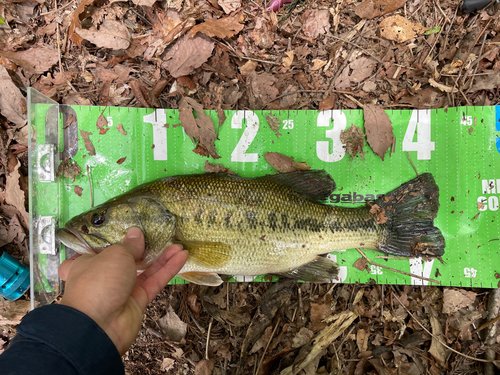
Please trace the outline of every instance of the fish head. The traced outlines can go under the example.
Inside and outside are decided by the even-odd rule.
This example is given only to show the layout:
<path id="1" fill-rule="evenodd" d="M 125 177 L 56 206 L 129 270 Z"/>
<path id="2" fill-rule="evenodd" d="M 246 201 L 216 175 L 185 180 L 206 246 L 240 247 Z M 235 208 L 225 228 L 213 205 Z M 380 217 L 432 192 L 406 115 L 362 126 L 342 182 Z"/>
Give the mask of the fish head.
<path id="1" fill-rule="evenodd" d="M 145 251 L 139 268 L 143 269 L 154 262 L 164 249 L 171 244 L 175 231 L 176 217 L 169 212 L 162 204 L 160 200 L 153 196 L 136 196 L 132 195 L 116 198 L 90 210 L 74 217 L 66 223 L 65 228 L 57 230 L 57 236 L 62 243 L 81 254 L 94 254 L 99 253 L 110 245 L 121 244 L 128 230 L 132 227 L 139 227 L 145 236 Z"/>
<path id="2" fill-rule="evenodd" d="M 107 247 L 122 242 L 128 229 L 135 226 L 142 229 L 143 225 L 140 217 L 129 202 L 115 204 L 106 203 L 84 213 L 76 216 L 66 223 L 65 228 L 58 230 L 57 235 L 60 241 L 65 245 L 73 249 L 80 254 L 89 253 L 98 253 Z"/>

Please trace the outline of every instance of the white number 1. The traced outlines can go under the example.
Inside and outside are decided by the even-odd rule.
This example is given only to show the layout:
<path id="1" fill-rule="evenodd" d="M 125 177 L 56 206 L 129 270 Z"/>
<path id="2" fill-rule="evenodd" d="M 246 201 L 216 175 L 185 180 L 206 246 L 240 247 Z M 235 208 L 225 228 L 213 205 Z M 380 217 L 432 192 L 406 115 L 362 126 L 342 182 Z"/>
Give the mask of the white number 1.
<path id="1" fill-rule="evenodd" d="M 435 151 L 435 143 L 431 141 L 431 113 L 427 110 L 413 110 L 402 144 L 402 151 L 417 151 L 417 160 L 431 160 L 431 151 Z M 417 130 L 417 140 L 415 143 L 413 140 L 415 133 Z"/>

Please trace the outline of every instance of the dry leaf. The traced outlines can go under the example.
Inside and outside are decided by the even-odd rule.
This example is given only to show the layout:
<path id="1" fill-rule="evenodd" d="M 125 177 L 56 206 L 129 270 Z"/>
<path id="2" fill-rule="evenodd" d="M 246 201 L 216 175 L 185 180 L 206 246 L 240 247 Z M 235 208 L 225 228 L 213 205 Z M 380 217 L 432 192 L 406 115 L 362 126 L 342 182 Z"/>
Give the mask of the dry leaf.
<path id="1" fill-rule="evenodd" d="M 433 336 L 431 342 L 431 346 L 429 350 L 429 354 L 430 354 L 439 361 L 441 365 L 445 365 L 447 356 L 447 349 L 439 342 L 445 342 L 444 336 L 442 333 L 442 329 L 441 325 L 436 317 L 430 312 L 429 319 L 431 324 Z"/>
<path id="2" fill-rule="evenodd" d="M 418 109 L 437 108 L 444 107 L 446 98 L 438 91 L 434 89 L 430 88 L 426 88 L 417 92 L 415 95 L 411 95 L 405 96 L 400 100 L 400 103 L 409 104 Z"/>
<path id="3" fill-rule="evenodd" d="M 86 8 L 86 6 L 92 4 L 94 0 L 82 0 L 75 11 L 73 13 L 72 20 L 69 27 L 68 34 L 68 38 L 76 44 L 80 49 L 81 47 L 82 37 L 75 33 L 76 28 L 81 29 L 80 14 L 84 12 Z"/>
<path id="4" fill-rule="evenodd" d="M 309 170 L 312 168 L 305 162 L 294 162 L 293 157 L 289 157 L 275 152 L 267 152 L 264 156 L 267 161 L 272 167 L 280 172 L 284 173 L 289 172 L 303 170 Z"/>
<path id="5" fill-rule="evenodd" d="M 202 360 L 196 364 L 194 371 L 194 375 L 211 375 L 214 368 L 214 362 L 210 360 Z"/>
<path id="6" fill-rule="evenodd" d="M 311 10 L 306 10 L 303 14 L 301 18 L 303 25 L 302 29 L 305 35 L 311 38 L 316 38 L 320 35 L 325 34 L 329 30 L 331 26 L 329 20 L 330 13 L 327 9 L 323 10 L 313 9 Z"/>
<path id="7" fill-rule="evenodd" d="M 75 184 L 74 189 L 75 194 L 81 197 L 82 196 L 83 188 L 79 187 L 81 186 L 76 185 Z"/>
<path id="8" fill-rule="evenodd" d="M 123 125 L 122 123 L 118 123 L 116 127 L 119 132 L 124 135 L 127 135 L 127 132 L 123 129 Z"/>
<path id="9" fill-rule="evenodd" d="M 395 15 L 386 18 L 380 23 L 379 28 L 382 37 L 391 40 L 401 43 L 413 38 L 423 33 L 429 29 L 425 27 L 420 23 L 415 23 L 399 15 Z"/>
<path id="10" fill-rule="evenodd" d="M 473 304 L 476 298 L 477 294 L 473 292 L 460 289 L 454 289 L 446 288 L 443 292 L 443 308 L 442 312 L 445 314 L 451 314 L 465 307 Z"/>
<path id="11" fill-rule="evenodd" d="M 230 16 L 204 22 L 193 27 L 189 35 L 193 37 L 199 32 L 211 37 L 226 38 L 230 38 L 240 32 L 244 28 L 244 24 L 240 23 L 241 13 L 237 12 Z"/>
<path id="12" fill-rule="evenodd" d="M 77 163 L 78 162 L 71 160 L 70 162 L 70 159 L 66 157 L 59 165 L 57 170 L 56 177 L 59 178 L 63 176 L 66 178 L 70 178 L 73 182 L 75 181 L 77 176 L 81 173 L 82 169 L 81 168 Z"/>
<path id="13" fill-rule="evenodd" d="M 345 145 L 346 152 L 354 158 L 359 152 L 364 161 L 364 153 L 363 148 L 365 141 L 366 136 L 361 128 L 355 125 L 351 125 L 346 131 L 341 131 L 340 138 L 341 142 Z"/>
<path id="14" fill-rule="evenodd" d="M 98 30 L 94 26 L 87 30 L 78 28 L 74 31 L 81 37 L 96 45 L 97 47 L 114 49 L 112 50 L 126 49 L 130 46 L 131 40 L 131 36 L 126 26 L 122 23 L 118 21 L 110 20 L 105 19 Z"/>
<path id="15" fill-rule="evenodd" d="M 227 15 L 234 11 L 240 8 L 241 6 L 241 0 L 218 0 L 218 3 Z"/>
<path id="16" fill-rule="evenodd" d="M 34 47 L 27 50 L 18 52 L 4 51 L 0 51 L 0 55 L 9 59 L 21 67 L 24 71 L 30 75 L 37 74 L 42 74 L 54 66 L 58 61 L 58 51 L 52 47 L 46 46 Z"/>
<path id="17" fill-rule="evenodd" d="M 69 127 L 71 125 L 76 121 L 76 117 L 74 115 L 70 114 L 69 115 L 67 118 L 63 127 L 63 129 L 65 129 Z"/>
<path id="18" fill-rule="evenodd" d="M 88 132 L 85 131 L 80 129 L 80 133 L 84 141 L 85 148 L 86 148 L 89 153 L 89 155 L 96 155 L 96 153 L 95 148 L 90 140 L 89 135 L 92 135 L 92 133 Z"/>
<path id="19" fill-rule="evenodd" d="M 380 16 L 394 11 L 404 6 L 407 0 L 366 0 L 355 7 L 354 11 L 359 17 L 368 19 L 372 19 Z"/>
<path id="20" fill-rule="evenodd" d="M 123 157 L 117 160 L 117 164 L 121 165 L 126 159 L 126 157 Z"/>
<path id="21" fill-rule="evenodd" d="M 360 353 L 367 351 L 368 345 L 368 340 L 370 333 L 361 328 L 357 331 L 356 336 L 356 343 L 358 347 Z"/>
<path id="22" fill-rule="evenodd" d="M 473 84 L 470 89 L 471 92 L 475 92 L 481 90 L 486 90 L 490 91 L 495 89 L 500 86 L 500 72 L 496 72 L 495 74 L 490 74 L 482 76 L 476 76 Z M 492 71 L 484 71 L 487 73 Z"/>
<path id="23" fill-rule="evenodd" d="M 230 170 L 222 165 L 220 164 L 215 164 L 211 163 L 208 161 L 206 161 L 205 164 L 204 168 L 205 172 L 210 173 L 221 173 L 236 174 Z"/>
<path id="24" fill-rule="evenodd" d="M 171 75 L 175 78 L 182 76 L 189 75 L 195 69 L 199 67 L 208 60 L 212 53 L 214 46 L 214 42 L 208 37 L 204 35 L 199 35 L 193 38 L 184 35 L 181 39 L 178 40 L 172 48 L 168 51 L 162 64 L 162 66 L 169 71 Z"/>
<path id="25" fill-rule="evenodd" d="M 364 257 L 360 257 L 362 258 L 357 259 L 353 266 L 354 267 L 361 271 L 368 270 L 369 270 L 369 267 L 367 261 Z"/>
<path id="26" fill-rule="evenodd" d="M 138 6 L 147 6 L 152 7 L 156 1 L 157 0 L 132 0 L 133 3 Z"/>
<path id="27" fill-rule="evenodd" d="M 19 89 L 12 81 L 6 69 L 0 64 L 0 112 L 6 119 L 19 126 L 22 126 L 26 124 L 26 117 L 27 107 L 26 100 Z"/>
<path id="28" fill-rule="evenodd" d="M 387 222 L 389 220 L 388 219 L 385 215 L 385 209 L 378 206 L 377 204 L 373 204 L 369 212 L 376 216 L 377 222 L 377 224 L 383 224 Z"/>
<path id="29" fill-rule="evenodd" d="M 252 61 L 250 60 L 245 63 L 245 64 L 240 67 L 239 67 L 241 75 L 244 76 L 244 77 L 249 75 L 254 72 L 258 64 L 258 62 Z"/>
<path id="30" fill-rule="evenodd" d="M 31 310 L 31 302 L 28 300 L 17 300 L 15 301 L 0 301 L 0 326 L 6 324 L 11 325 L 15 325 L 20 323 L 22 318 Z"/>
<path id="31" fill-rule="evenodd" d="M 313 63 L 313 68 L 312 66 L 311 71 L 316 71 L 320 69 L 327 64 L 327 62 L 317 58 L 312 61 Z"/>
<path id="32" fill-rule="evenodd" d="M 271 114 L 267 114 L 265 117 L 268 124 L 273 131 L 278 134 L 280 127 L 281 122 L 276 116 Z"/>
<path id="33" fill-rule="evenodd" d="M 220 158 L 216 151 L 214 142 L 217 138 L 212 120 L 205 113 L 202 106 L 193 99 L 188 97 L 183 97 L 179 104 L 179 118 L 186 134 L 187 134 L 195 144 L 195 138 L 198 142 L 197 148 L 199 153 L 204 156 L 208 156 L 209 153 L 214 159 Z M 197 118 L 194 117 L 193 110 L 197 112 Z"/>
<path id="34" fill-rule="evenodd" d="M 383 162 L 385 154 L 392 144 L 394 140 L 393 129 L 392 124 L 388 116 L 382 108 L 369 104 L 365 104 L 364 109 L 364 124 L 368 142 L 374 153 L 380 157 Z"/>
<path id="35" fill-rule="evenodd" d="M 164 358 L 160 367 L 160 370 L 164 372 L 168 372 L 174 368 L 175 360 L 174 360 L 170 358 Z"/>
<path id="36" fill-rule="evenodd" d="M 165 338 L 169 341 L 179 342 L 186 336 L 187 330 L 187 324 L 182 321 L 177 315 L 171 306 L 169 306 L 166 315 L 158 320 L 158 324 L 161 329 L 165 335 Z"/>
<path id="37" fill-rule="evenodd" d="M 456 87 L 453 87 L 442 84 L 435 81 L 434 79 L 430 78 L 429 79 L 429 84 L 433 87 L 437 88 L 440 90 L 444 92 L 451 93 L 455 93 L 459 91 Z"/>
<path id="38" fill-rule="evenodd" d="M 287 69 L 289 69 L 291 66 L 293 62 L 294 56 L 294 52 L 292 51 L 288 51 L 284 53 L 288 56 L 284 58 L 283 57 L 282 63 L 283 61 L 283 66 Z"/>
<path id="39" fill-rule="evenodd" d="M 105 129 L 106 126 L 106 128 L 108 127 L 108 123 L 106 119 L 103 115 L 102 113 L 101 113 L 96 122 L 96 125 L 99 130 L 99 134 L 104 134 L 110 129 Z"/>
<path id="40" fill-rule="evenodd" d="M 21 215 L 24 222 L 24 225 L 27 229 L 29 226 L 29 216 L 25 208 L 25 195 L 19 184 L 20 175 L 18 170 L 21 165 L 19 161 L 16 166 L 12 172 L 6 177 L 5 190 L 5 203 L 6 203 L 15 207 L 18 209 Z"/>
<path id="41" fill-rule="evenodd" d="M 333 109 L 334 105 L 334 100 L 333 96 L 330 96 L 320 102 L 319 105 L 319 109 L 320 111 L 324 110 Z"/>
<path id="42" fill-rule="evenodd" d="M 266 72 L 258 74 L 254 71 L 248 76 L 247 80 L 251 87 L 252 93 L 255 99 L 259 100 L 256 104 L 257 107 L 260 107 L 266 104 L 271 100 L 276 98 L 280 91 L 273 85 L 278 81 L 272 74 Z"/>

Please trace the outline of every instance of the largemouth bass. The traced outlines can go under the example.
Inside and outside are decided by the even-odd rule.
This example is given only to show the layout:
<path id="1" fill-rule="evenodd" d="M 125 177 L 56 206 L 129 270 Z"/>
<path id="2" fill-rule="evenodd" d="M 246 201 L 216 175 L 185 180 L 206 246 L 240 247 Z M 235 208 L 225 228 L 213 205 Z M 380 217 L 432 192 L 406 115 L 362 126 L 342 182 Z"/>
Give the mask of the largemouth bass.
<path id="1" fill-rule="evenodd" d="M 431 174 L 423 174 L 373 202 L 359 208 L 343 208 L 322 204 L 335 189 L 335 181 L 324 171 L 310 170 L 253 178 L 244 178 L 227 174 L 203 174 L 163 178 L 137 187 L 126 193 L 71 219 L 57 234 L 61 242 L 80 253 L 98 253 L 108 246 L 121 243 L 129 227 L 136 226 L 143 231 L 146 241 L 145 257 L 137 266 L 144 269 L 155 261 L 164 250 L 173 243 L 180 243 L 190 253 L 187 262 L 177 276 L 194 283 L 214 286 L 222 284 L 219 274 L 253 276 L 265 274 L 281 275 L 306 281 L 329 282 L 337 276 L 339 266 L 321 255 L 337 250 L 361 247 L 399 256 L 421 256 L 434 257 L 443 255 L 445 245 L 443 236 L 433 223 L 439 207 L 439 190 Z"/>

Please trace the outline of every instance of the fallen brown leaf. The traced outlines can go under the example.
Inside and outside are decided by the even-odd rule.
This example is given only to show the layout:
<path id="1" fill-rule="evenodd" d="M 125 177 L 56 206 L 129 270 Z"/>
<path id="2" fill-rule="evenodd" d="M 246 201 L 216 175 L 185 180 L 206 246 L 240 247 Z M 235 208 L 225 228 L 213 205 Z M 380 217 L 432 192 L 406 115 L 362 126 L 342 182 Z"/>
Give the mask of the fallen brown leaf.
<path id="1" fill-rule="evenodd" d="M 240 67 L 239 67 L 241 75 L 245 77 L 249 75 L 254 72 L 257 66 L 258 66 L 258 62 L 252 61 L 250 60 L 245 63 L 245 64 Z"/>
<path id="2" fill-rule="evenodd" d="M 117 164 L 121 165 L 126 159 L 126 157 L 123 157 L 117 160 Z"/>
<path id="3" fill-rule="evenodd" d="M 151 106 L 150 100 L 149 93 L 145 86 L 142 83 L 140 79 L 136 79 L 131 81 L 130 80 L 129 84 L 135 97 L 142 107 L 146 108 L 150 108 Z"/>
<path id="4" fill-rule="evenodd" d="M 215 164 L 211 163 L 208 161 L 206 161 L 205 164 L 204 168 L 205 172 L 210 173 L 221 173 L 236 174 L 230 170 L 222 165 L 220 164 Z"/>
<path id="5" fill-rule="evenodd" d="M 89 136 L 93 134 L 92 133 L 84 131 L 85 130 L 80 129 L 80 133 L 84 141 L 85 148 L 86 148 L 89 153 L 89 155 L 96 155 L 95 147 L 94 146 L 90 140 Z"/>
<path id="6" fill-rule="evenodd" d="M 81 48 L 81 43 L 83 39 L 82 37 L 75 33 L 76 28 L 82 29 L 79 15 L 84 12 L 86 8 L 86 6 L 92 4 L 95 0 L 82 0 L 79 4 L 77 8 L 73 13 L 72 19 L 68 31 L 68 38 L 76 44 Z"/>
<path id="7" fill-rule="evenodd" d="M 331 27 L 329 19 L 330 14 L 328 10 L 324 9 L 324 10 L 313 9 L 311 10 L 306 10 L 303 14 L 301 18 L 303 25 L 303 31 L 305 35 L 311 38 L 316 38 L 320 35 L 325 34 Z"/>
<path id="8" fill-rule="evenodd" d="M 187 324 L 182 321 L 175 312 L 171 306 L 169 306 L 166 313 L 164 317 L 160 318 L 157 322 L 159 326 L 163 332 L 165 336 L 168 341 L 180 342 L 186 335 L 187 331 Z"/>
<path id="9" fill-rule="evenodd" d="M 19 324 L 21 320 L 31 309 L 31 302 L 28 300 L 17 300 L 15 301 L 0 301 L 0 326 L 7 324 L 10 325 L 14 325 Z"/>
<path id="10" fill-rule="evenodd" d="M 58 51 L 52 47 L 48 46 L 44 46 L 40 47 L 36 47 L 30 48 L 24 51 L 14 52 L 0 50 L 0 55 L 9 59 L 21 67 L 27 75 L 42 74 L 54 66 L 58 61 Z"/>
<path id="11" fill-rule="evenodd" d="M 392 124 L 389 117 L 381 107 L 376 106 L 369 104 L 365 104 L 364 109 L 364 124 L 368 142 L 374 153 L 380 157 L 383 162 L 385 154 L 392 144 L 394 140 L 393 129 Z"/>
<path id="12" fill-rule="evenodd" d="M 58 169 L 56 175 L 59 178 L 63 176 L 66 178 L 70 178 L 73 182 L 77 179 L 76 178 L 82 171 L 81 167 L 78 165 L 76 161 L 68 160 L 70 159 L 66 158 L 59 164 Z"/>
<path id="13" fill-rule="evenodd" d="M 355 125 L 351 125 L 346 131 L 341 131 L 340 138 L 341 142 L 345 145 L 346 152 L 354 158 L 359 152 L 363 160 L 364 158 L 364 153 L 363 148 L 365 141 L 366 136 L 361 128 Z"/>
<path id="14" fill-rule="evenodd" d="M 227 17 L 208 21 L 197 25 L 192 28 L 190 34 L 189 32 L 190 37 L 194 37 L 198 32 L 200 32 L 210 37 L 226 38 L 230 38 L 240 32 L 244 28 L 244 24 L 240 23 L 241 17 L 241 12 L 237 12 L 232 15 Z"/>
<path id="15" fill-rule="evenodd" d="M 407 0 L 365 0 L 354 8 L 354 12 L 361 18 L 372 19 L 380 16 L 394 11 L 404 6 Z"/>
<path id="16" fill-rule="evenodd" d="M 67 118 L 63 127 L 63 129 L 65 129 L 69 127 L 71 125 L 76 121 L 76 117 L 74 115 L 70 114 L 69 115 Z"/>
<path id="17" fill-rule="evenodd" d="M 361 271 L 369 270 L 369 267 L 367 261 L 364 257 L 360 257 L 362 258 L 358 258 L 352 266 Z"/>
<path id="18" fill-rule="evenodd" d="M 105 129 L 108 127 L 108 123 L 106 119 L 103 115 L 102 113 L 101 113 L 96 122 L 96 125 L 99 130 L 99 134 L 104 134 L 110 129 Z"/>
<path id="19" fill-rule="evenodd" d="M 127 49 L 130 45 L 131 41 L 131 37 L 130 33 L 125 25 L 119 21 L 109 20 L 104 20 L 99 29 L 92 27 L 89 29 L 84 29 L 78 28 L 74 31 L 81 37 L 101 48 L 109 48 L 114 50 Z"/>
<path id="20" fill-rule="evenodd" d="M 284 57 L 282 61 L 285 68 L 288 69 L 290 68 L 293 62 L 294 56 L 294 52 L 292 51 L 287 51 L 286 53 L 285 51 L 286 57 Z"/>
<path id="21" fill-rule="evenodd" d="M 27 229 L 29 226 L 29 216 L 25 208 L 25 195 L 19 184 L 20 175 L 18 170 L 22 163 L 18 162 L 14 170 L 6 177 L 5 190 L 5 203 L 6 203 L 15 207 L 18 209 L 24 222 L 24 225 Z"/>
<path id="22" fill-rule="evenodd" d="M 380 23 L 379 28 L 381 36 L 387 39 L 402 43 L 413 38 L 423 33 L 429 29 L 425 27 L 419 23 L 415 23 L 399 15 L 395 15 L 386 18 Z"/>
<path id="23" fill-rule="evenodd" d="M 208 359 L 204 359 L 197 363 L 194 369 L 194 374 L 197 375 L 211 375 L 214 368 L 214 362 Z"/>
<path id="24" fill-rule="evenodd" d="M 75 184 L 74 189 L 75 194 L 81 197 L 82 196 L 83 188 L 79 187 L 81 186 L 76 185 Z"/>
<path id="25" fill-rule="evenodd" d="M 195 69 L 199 67 L 208 60 L 212 53 L 214 46 L 214 42 L 208 37 L 204 35 L 200 35 L 192 38 L 186 35 L 185 35 L 175 43 L 165 56 L 162 66 L 169 71 L 171 75 L 175 78 L 182 76 L 189 75 Z"/>
<path id="26" fill-rule="evenodd" d="M 234 11 L 240 8 L 241 6 L 241 0 L 217 0 L 218 3 L 227 15 Z"/>
<path id="27" fill-rule="evenodd" d="M 6 69 L 0 64 L 0 113 L 10 121 L 19 126 L 23 126 L 26 122 L 27 116 L 26 118 L 27 107 L 26 100 L 17 86 L 12 81 Z"/>
<path id="28" fill-rule="evenodd" d="M 119 132 L 124 135 L 127 135 L 127 132 L 123 129 L 123 125 L 122 123 L 118 123 L 116 127 Z"/>
<path id="29" fill-rule="evenodd" d="M 217 138 L 214 127 L 214 125 L 210 117 L 206 115 L 201 104 L 197 103 L 194 99 L 187 97 L 183 97 L 179 104 L 179 118 L 186 134 L 190 137 L 194 144 L 196 139 L 198 142 L 197 148 L 198 152 L 203 155 L 203 151 L 204 150 L 215 159 L 220 158 L 216 151 L 214 142 Z M 194 117 L 193 110 L 197 112 L 197 118 Z M 204 149 L 200 151 L 198 148 Z"/>
<path id="30" fill-rule="evenodd" d="M 327 63 L 328 62 L 317 58 L 312 61 L 313 62 L 313 66 L 311 67 L 311 71 L 316 71 L 320 69 L 326 65 Z"/>
<path id="31" fill-rule="evenodd" d="M 371 206 L 370 213 L 371 213 L 376 216 L 377 222 L 377 224 L 383 224 L 388 221 L 388 219 L 385 215 L 385 209 L 380 207 L 376 204 L 374 204 Z"/>
<path id="32" fill-rule="evenodd" d="M 294 171 L 305 170 L 310 170 L 311 167 L 305 162 L 294 162 L 293 157 L 289 157 L 276 152 L 268 152 L 264 155 L 266 160 L 272 167 L 280 172 L 285 173 Z"/>
<path id="33" fill-rule="evenodd" d="M 442 365 L 446 365 L 447 352 L 446 348 L 440 343 L 446 341 L 442 332 L 442 328 L 440 323 L 438 319 L 430 312 L 429 319 L 431 324 L 433 336 L 431 342 L 431 346 L 429 350 L 429 354 L 430 354 Z"/>
<path id="34" fill-rule="evenodd" d="M 442 312 L 445 314 L 451 314 L 463 308 L 473 304 L 475 301 L 477 294 L 471 291 L 466 291 L 466 290 L 446 288 L 443 292 L 443 308 Z"/>
<path id="35" fill-rule="evenodd" d="M 271 114 L 267 114 L 265 117 L 267 122 L 271 129 L 272 130 L 276 133 L 278 133 L 280 129 L 281 122 L 276 116 Z"/>

